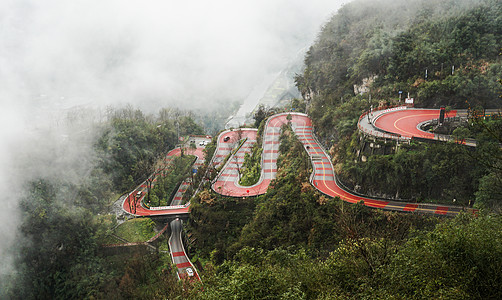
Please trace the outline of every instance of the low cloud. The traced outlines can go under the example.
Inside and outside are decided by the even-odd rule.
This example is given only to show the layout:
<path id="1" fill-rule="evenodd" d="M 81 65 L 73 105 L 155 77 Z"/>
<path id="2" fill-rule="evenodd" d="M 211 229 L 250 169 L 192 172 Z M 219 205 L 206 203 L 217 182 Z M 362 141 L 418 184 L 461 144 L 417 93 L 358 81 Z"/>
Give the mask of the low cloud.
<path id="1" fill-rule="evenodd" d="M 134 0 L 125 2 L 116 0 L 104 1 L 90 0 L 82 1 L 8 1 L 1 4 L 3 29 L 0 35 L 4 44 L 0 50 L 2 67 L 0 74 L 10 94 L 27 99 L 30 105 L 67 107 L 83 104 L 102 104 L 133 103 L 148 109 L 169 105 L 200 107 L 207 105 L 216 98 L 241 100 L 264 75 L 281 69 L 287 61 L 312 40 L 320 26 L 338 5 L 327 0 L 309 1 L 251 1 L 151 1 L 147 2 Z"/>

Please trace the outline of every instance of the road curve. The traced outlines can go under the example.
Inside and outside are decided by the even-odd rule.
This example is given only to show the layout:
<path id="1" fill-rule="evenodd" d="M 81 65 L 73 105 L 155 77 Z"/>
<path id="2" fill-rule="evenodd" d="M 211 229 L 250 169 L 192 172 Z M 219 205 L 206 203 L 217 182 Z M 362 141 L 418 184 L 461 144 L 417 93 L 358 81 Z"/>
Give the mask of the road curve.
<path id="1" fill-rule="evenodd" d="M 354 194 L 342 188 L 337 182 L 331 159 L 323 149 L 313 134 L 312 121 L 307 115 L 298 113 L 284 113 L 270 117 L 266 125 L 263 136 L 262 173 L 259 181 L 255 186 L 245 187 L 238 185 L 238 164 L 242 164 L 244 153 L 252 147 L 252 142 L 244 149 L 240 149 L 236 153 L 236 159 L 230 158 L 213 184 L 213 190 L 223 195 L 236 197 L 253 196 L 266 193 L 271 180 L 276 178 L 280 128 L 284 124 L 289 124 L 303 145 L 311 160 L 313 171 L 311 178 L 311 184 L 321 192 L 331 197 L 339 197 L 343 200 L 352 203 L 362 202 L 369 207 L 402 212 L 416 212 L 439 215 L 447 215 L 452 216 L 464 211 L 462 207 L 455 206 L 415 203 L 410 203 L 399 201 L 375 199 Z M 382 124 L 396 124 L 397 128 L 401 128 L 403 133 L 412 132 L 416 125 L 405 125 L 406 122 L 421 122 L 429 118 L 435 118 L 439 114 L 431 114 L 429 110 L 425 110 L 411 117 L 400 115 L 393 121 L 383 120 Z M 224 149 L 225 142 L 221 143 L 227 135 L 235 138 L 232 132 L 224 132 L 219 136 L 216 154 Z M 291 116 L 289 122 L 287 116 Z"/>
<path id="2" fill-rule="evenodd" d="M 419 124 L 434 119 L 438 119 L 440 111 L 439 109 L 415 109 L 409 108 L 407 109 L 390 111 L 379 115 L 374 121 L 374 126 L 383 130 L 397 134 L 403 137 L 408 137 L 410 138 L 417 137 L 429 139 L 435 139 L 436 135 L 434 133 L 422 131 L 419 127 Z M 453 110 L 446 113 L 444 117 L 454 117 L 458 114 L 456 110 Z"/>
<path id="3" fill-rule="evenodd" d="M 277 168 L 277 162 L 279 146 L 279 138 L 281 126 L 288 123 L 287 116 L 291 116 L 291 123 L 300 124 L 311 121 L 300 114 L 289 114 L 285 113 L 272 116 L 267 121 L 264 129 L 262 145 L 263 149 L 262 155 L 261 174 L 259 181 L 255 185 L 249 186 L 243 186 L 239 184 L 239 170 L 243 163 L 245 154 L 250 152 L 252 147 L 256 142 L 256 129 L 250 133 L 248 128 L 245 133 L 239 133 L 239 130 L 229 131 L 225 131 L 219 135 L 215 156 L 219 157 L 231 155 L 227 162 L 223 167 L 212 185 L 212 189 L 218 193 L 226 196 L 241 197 L 254 196 L 266 193 L 271 181 L 276 178 Z M 232 155 L 229 151 L 236 146 L 245 134 L 247 138 L 240 148 Z"/>
<path id="4" fill-rule="evenodd" d="M 144 182 L 129 194 L 123 202 L 122 206 L 125 211 L 136 216 L 179 216 L 189 214 L 189 203 L 185 205 L 181 205 L 183 194 L 191 183 L 186 180 L 181 183 L 172 200 L 170 206 L 156 207 L 147 207 L 141 203 L 146 194 L 144 191 L 147 187 L 146 181 Z M 188 257 L 185 251 L 182 240 L 182 220 L 177 218 L 168 223 L 171 230 L 171 234 L 168 241 L 172 263 L 177 269 L 177 275 L 179 279 L 196 280 L 200 280 L 199 274 Z M 197 159 L 192 167 L 196 169 L 203 164 L 204 158 L 203 147 L 198 147 L 195 149 L 185 149 L 185 153 L 189 155 L 195 155 Z M 173 157 L 181 155 L 181 148 L 178 147 L 170 151 L 163 162 L 165 167 Z M 156 180 L 155 177 L 159 176 L 160 170 L 156 170 L 155 174 L 151 174 L 154 184 Z M 136 194 L 141 190 L 141 196 L 136 198 Z"/>
<path id="5" fill-rule="evenodd" d="M 389 139 L 408 143 L 411 139 L 424 140 L 434 140 L 444 142 L 453 142 L 476 148 L 476 141 L 473 139 L 467 139 L 457 140 L 454 136 L 432 133 L 421 130 L 422 124 L 430 122 L 433 125 L 439 119 L 440 109 L 432 109 L 412 108 L 404 106 L 399 106 L 386 109 L 377 110 L 361 115 L 358 122 L 358 129 L 365 134 L 379 138 Z M 465 110 L 452 110 L 445 113 L 445 118 L 463 117 L 467 117 L 469 111 Z M 429 121 L 435 120 L 434 123 Z M 491 112 L 496 110 L 489 110 Z"/>
<path id="6" fill-rule="evenodd" d="M 173 204 L 169 206 L 157 207 L 151 207 L 149 208 L 143 205 L 143 200 L 146 195 L 147 181 L 145 181 L 127 195 L 122 204 L 123 210 L 132 215 L 139 216 L 150 216 L 183 215 L 189 213 L 189 204 L 185 205 Z M 185 153 L 189 155 L 195 155 L 199 163 L 204 160 L 203 147 L 197 147 L 195 150 L 186 148 Z M 181 155 L 181 148 L 175 148 L 167 154 L 165 164 L 172 157 Z M 157 170 L 155 174 L 152 174 L 154 177 L 158 175 L 159 170 Z M 137 192 L 141 192 L 141 196 L 137 197 Z M 154 184 L 157 179 L 153 179 Z"/>

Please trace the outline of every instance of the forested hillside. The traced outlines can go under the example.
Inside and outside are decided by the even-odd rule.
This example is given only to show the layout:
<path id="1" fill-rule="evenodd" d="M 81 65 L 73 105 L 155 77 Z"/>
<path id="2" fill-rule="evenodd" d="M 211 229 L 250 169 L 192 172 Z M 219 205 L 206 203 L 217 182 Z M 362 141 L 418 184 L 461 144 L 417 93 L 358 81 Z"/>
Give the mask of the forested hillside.
<path id="1" fill-rule="evenodd" d="M 502 35 L 502 4 L 495 0 L 427 1 L 418 0 L 406 1 L 362 1 L 352 2 L 344 6 L 322 29 L 315 44 L 309 50 L 305 59 L 306 71 L 297 77 L 297 85 L 304 96 L 308 98 L 315 97 L 313 114 L 324 104 L 335 104 L 354 94 L 354 85 L 362 85 L 364 78 L 373 83 L 368 92 L 377 97 L 397 100 L 399 90 L 410 93 L 416 100 L 416 105 L 424 107 L 437 107 L 441 105 L 450 105 L 458 108 L 467 107 L 466 100 L 471 106 L 500 107 L 498 99 L 501 89 L 497 82 L 502 73 L 500 58 Z"/>
<path id="2" fill-rule="evenodd" d="M 473 118 L 470 122 L 457 125 L 448 132 L 456 136 L 477 138 L 479 144 L 475 150 L 448 143 L 440 145 L 414 143 L 397 147 L 394 142 L 377 144 L 386 151 L 360 152 L 369 144 L 356 130 L 357 118 L 364 111 L 384 105 L 401 105 L 408 93 L 414 98 L 416 107 L 436 108 L 443 106 L 452 109 L 468 108 L 482 113 L 484 108 L 500 108 L 502 91 L 502 3 L 498 1 L 355 1 L 346 5 L 326 23 L 305 58 L 305 71 L 296 77 L 297 85 L 307 102 L 308 112 L 315 124 L 317 133 L 332 152 L 337 169 L 343 182 L 352 189 L 365 194 L 423 202 L 459 203 L 466 206 L 487 207 L 499 211 L 502 194 L 500 175 L 501 155 L 497 145 L 502 141 L 501 118 Z"/>

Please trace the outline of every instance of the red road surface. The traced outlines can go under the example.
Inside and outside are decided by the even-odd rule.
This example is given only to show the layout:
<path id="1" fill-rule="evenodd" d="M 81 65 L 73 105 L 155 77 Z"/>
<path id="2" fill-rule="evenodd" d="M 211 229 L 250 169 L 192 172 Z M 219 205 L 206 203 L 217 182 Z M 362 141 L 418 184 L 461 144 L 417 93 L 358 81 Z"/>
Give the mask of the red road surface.
<path id="1" fill-rule="evenodd" d="M 404 137 L 419 137 L 423 138 L 434 139 L 435 135 L 433 133 L 422 131 L 416 127 L 421 123 L 430 120 L 439 118 L 439 109 L 407 109 L 403 110 L 399 110 L 386 113 L 377 118 L 374 125 L 379 128 L 389 132 L 399 134 Z M 449 112 L 445 117 L 455 117 L 457 113 L 455 110 Z"/>
<path id="2" fill-rule="evenodd" d="M 213 190 L 223 195 L 239 197 L 265 194 L 271 181 L 276 177 L 280 127 L 288 122 L 286 116 L 291 115 L 291 126 L 308 153 L 313 165 L 312 185 L 323 193 L 332 197 L 339 197 L 343 200 L 352 203 L 363 202 L 365 206 L 388 210 L 408 212 L 419 212 L 440 215 L 457 215 L 463 208 L 459 207 L 429 204 L 409 203 L 397 201 L 374 199 L 353 194 L 343 189 L 337 184 L 331 160 L 314 137 L 310 118 L 306 114 L 290 113 L 285 113 L 270 117 L 264 131 L 262 162 L 262 172 L 260 181 L 255 186 L 245 187 L 239 185 L 237 173 L 245 153 L 250 151 L 251 144 L 247 147 L 236 152 L 236 159 L 230 158 L 213 185 Z M 403 135 L 417 135 L 425 138 L 429 134 L 416 128 L 419 123 L 439 117 L 439 110 L 427 110 L 408 110 L 398 111 L 381 116 L 377 121 L 385 130 Z M 228 142 L 222 142 L 225 136 L 230 136 L 236 141 L 234 133 L 224 132 L 219 138 L 216 155 L 230 148 Z M 457 113 L 453 111 L 447 116 L 453 116 Z"/>
<path id="3" fill-rule="evenodd" d="M 263 135 L 262 170 L 260 179 L 257 184 L 250 186 L 241 186 L 239 183 L 239 170 L 244 160 L 244 155 L 250 152 L 252 147 L 256 141 L 256 130 L 250 131 L 247 130 L 241 133 L 237 130 L 224 132 L 219 136 L 217 148 L 215 155 L 220 157 L 228 155 L 231 149 L 237 145 L 242 136 L 248 139 L 236 153 L 231 156 L 223 168 L 212 186 L 213 190 L 223 195 L 238 197 L 254 196 L 266 193 L 271 181 L 275 178 L 277 170 L 277 163 L 279 143 L 279 137 L 281 126 L 288 123 L 287 114 L 279 114 L 268 118 Z M 301 115 L 291 113 L 292 123 L 311 126 L 311 120 Z M 231 137 L 225 141 L 226 137 Z"/>
<path id="4" fill-rule="evenodd" d="M 185 214 L 189 213 L 189 205 L 168 206 L 162 209 L 150 209 L 142 205 L 142 201 L 146 194 L 143 191 L 140 198 L 136 199 L 137 192 L 145 190 L 147 186 L 146 182 L 144 182 L 130 193 L 123 202 L 122 206 L 125 211 L 133 215 L 140 216 L 147 216 L 170 215 L 176 215 Z M 194 150 L 188 149 L 185 153 L 190 155 L 194 155 L 198 157 L 198 159 L 204 159 L 203 147 L 198 148 Z M 167 158 L 175 156 L 180 156 L 181 152 L 181 148 L 176 148 L 167 153 Z"/>

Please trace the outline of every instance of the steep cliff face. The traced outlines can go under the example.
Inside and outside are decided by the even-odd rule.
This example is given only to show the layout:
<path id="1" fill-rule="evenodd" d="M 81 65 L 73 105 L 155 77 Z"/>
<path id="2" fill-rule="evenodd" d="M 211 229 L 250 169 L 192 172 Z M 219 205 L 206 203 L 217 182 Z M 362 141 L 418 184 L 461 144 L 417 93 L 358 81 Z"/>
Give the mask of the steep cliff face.
<path id="1" fill-rule="evenodd" d="M 245 124 L 252 124 L 252 117 L 260 106 L 270 108 L 286 106 L 291 99 L 302 97 L 296 86 L 294 78 L 296 74 L 302 72 L 303 58 L 306 52 L 302 49 L 295 58 L 291 60 L 283 70 L 277 73 L 266 76 L 261 83 L 255 86 L 238 110 L 233 116 L 229 117 L 226 123 L 226 128 L 235 127 Z"/>

